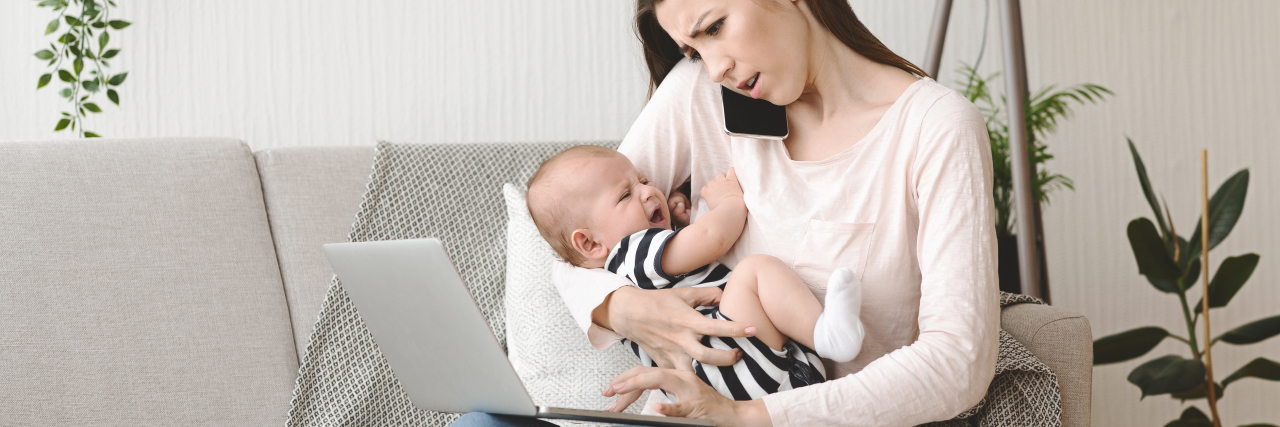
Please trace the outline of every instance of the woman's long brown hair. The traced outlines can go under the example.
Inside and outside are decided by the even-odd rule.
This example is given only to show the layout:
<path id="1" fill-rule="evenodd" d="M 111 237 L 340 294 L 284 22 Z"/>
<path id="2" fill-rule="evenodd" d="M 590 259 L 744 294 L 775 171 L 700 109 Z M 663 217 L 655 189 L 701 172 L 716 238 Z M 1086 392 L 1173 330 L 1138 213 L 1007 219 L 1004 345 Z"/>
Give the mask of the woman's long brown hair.
<path id="1" fill-rule="evenodd" d="M 891 51 L 863 25 L 854 13 L 847 0 L 804 0 L 809 6 L 817 21 L 832 33 L 837 39 L 857 53 L 873 61 L 892 66 L 921 77 L 929 76 L 923 70 Z M 656 17 L 655 7 L 660 0 L 638 0 L 635 18 L 636 32 L 642 44 L 646 61 L 650 74 L 649 92 L 650 96 L 670 71 L 683 57 L 676 42 L 661 28 Z"/>

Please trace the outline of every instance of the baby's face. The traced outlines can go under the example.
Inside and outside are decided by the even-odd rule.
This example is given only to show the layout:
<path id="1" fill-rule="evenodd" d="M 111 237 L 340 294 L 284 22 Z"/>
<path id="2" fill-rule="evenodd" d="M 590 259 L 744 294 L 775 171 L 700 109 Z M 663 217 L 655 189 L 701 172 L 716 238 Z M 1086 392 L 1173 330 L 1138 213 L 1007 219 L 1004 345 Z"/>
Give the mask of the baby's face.
<path id="1" fill-rule="evenodd" d="M 595 235 L 595 240 L 611 248 L 625 236 L 651 228 L 671 229 L 669 210 L 665 194 L 651 185 L 646 177 L 638 172 L 626 157 L 620 155 L 603 158 L 583 158 L 580 171 L 575 175 L 579 185 L 574 194 L 577 205 L 587 209 L 590 228 Z"/>

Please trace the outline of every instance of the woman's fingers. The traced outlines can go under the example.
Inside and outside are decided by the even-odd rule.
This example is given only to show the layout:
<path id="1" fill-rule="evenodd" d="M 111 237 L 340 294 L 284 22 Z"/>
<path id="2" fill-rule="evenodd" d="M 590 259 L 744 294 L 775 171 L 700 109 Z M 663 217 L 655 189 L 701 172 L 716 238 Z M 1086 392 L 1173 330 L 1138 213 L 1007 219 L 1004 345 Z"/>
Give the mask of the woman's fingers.
<path id="1" fill-rule="evenodd" d="M 694 408 L 694 405 L 684 404 L 676 402 L 677 403 L 662 403 L 656 404 L 654 409 L 661 414 L 668 417 L 688 417 Z"/>
<path id="2" fill-rule="evenodd" d="M 703 317 L 690 326 L 691 330 L 698 335 L 702 335 L 718 337 L 747 337 L 754 336 L 757 329 L 753 326 L 745 323 L 714 319 Z"/>
<path id="3" fill-rule="evenodd" d="M 685 349 L 693 358 L 704 364 L 718 366 L 731 366 L 739 360 L 740 356 L 740 350 L 722 350 L 705 347 L 701 343 L 697 343 L 696 346 L 690 346 Z M 691 367 L 688 371 L 692 371 Z"/>
<path id="4" fill-rule="evenodd" d="M 615 402 L 606 409 L 607 411 L 620 412 L 624 411 L 642 395 L 644 390 L 636 390 L 626 393 L 618 394 Z"/>
<path id="5" fill-rule="evenodd" d="M 703 382 L 693 373 L 641 366 L 631 369 L 616 377 L 605 391 L 606 397 L 612 393 L 623 394 L 646 389 L 661 389 L 674 396 L 676 403 L 663 403 L 654 408 L 662 415 L 709 419 L 720 425 L 740 425 L 747 420 L 738 419 L 736 415 L 735 403 L 719 393 Z"/>
<path id="6" fill-rule="evenodd" d="M 700 288 L 692 287 L 672 289 L 691 307 L 706 306 L 718 306 L 722 293 L 720 289 L 716 287 L 704 287 Z"/>
<path id="7" fill-rule="evenodd" d="M 663 389 L 677 395 L 687 386 L 681 379 L 681 375 L 687 375 L 697 380 L 692 373 L 683 373 L 675 370 L 649 367 L 645 366 L 637 366 L 617 376 L 606 390 L 604 395 L 631 393 L 629 392 L 657 389 Z"/>

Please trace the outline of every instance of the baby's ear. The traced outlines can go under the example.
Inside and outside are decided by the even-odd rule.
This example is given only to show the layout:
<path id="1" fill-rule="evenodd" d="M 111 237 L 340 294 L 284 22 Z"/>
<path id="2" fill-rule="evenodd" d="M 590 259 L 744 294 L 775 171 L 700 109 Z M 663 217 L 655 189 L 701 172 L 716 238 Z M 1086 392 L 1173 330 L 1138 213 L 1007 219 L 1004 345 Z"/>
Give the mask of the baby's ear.
<path id="1" fill-rule="evenodd" d="M 603 260 L 607 258 L 611 248 L 608 248 L 594 239 L 594 236 L 591 230 L 583 228 L 572 231 L 571 242 L 573 249 L 587 259 L 592 260 Z"/>

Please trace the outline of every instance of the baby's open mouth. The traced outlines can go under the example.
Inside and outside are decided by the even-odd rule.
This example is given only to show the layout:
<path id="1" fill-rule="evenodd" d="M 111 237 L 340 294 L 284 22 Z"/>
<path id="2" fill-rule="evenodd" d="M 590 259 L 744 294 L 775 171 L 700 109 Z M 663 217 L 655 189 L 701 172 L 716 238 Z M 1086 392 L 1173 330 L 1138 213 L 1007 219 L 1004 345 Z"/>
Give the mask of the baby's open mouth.
<path id="1" fill-rule="evenodd" d="M 655 224 L 660 223 L 665 219 L 660 208 L 657 208 L 653 213 L 650 218 L 650 222 Z"/>

